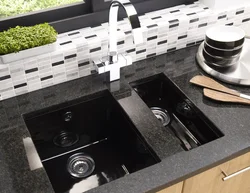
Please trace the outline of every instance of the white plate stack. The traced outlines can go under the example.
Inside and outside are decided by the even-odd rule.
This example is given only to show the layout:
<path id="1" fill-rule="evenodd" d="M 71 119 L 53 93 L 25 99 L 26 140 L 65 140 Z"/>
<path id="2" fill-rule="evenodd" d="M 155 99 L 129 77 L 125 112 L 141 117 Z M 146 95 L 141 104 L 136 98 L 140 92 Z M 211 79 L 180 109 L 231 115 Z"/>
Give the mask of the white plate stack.
<path id="1" fill-rule="evenodd" d="M 203 49 L 203 55 L 208 65 L 213 68 L 228 68 L 236 65 L 238 62 L 240 58 L 243 46 L 245 39 L 245 31 L 237 27 L 231 26 L 217 26 L 207 30 Z"/>

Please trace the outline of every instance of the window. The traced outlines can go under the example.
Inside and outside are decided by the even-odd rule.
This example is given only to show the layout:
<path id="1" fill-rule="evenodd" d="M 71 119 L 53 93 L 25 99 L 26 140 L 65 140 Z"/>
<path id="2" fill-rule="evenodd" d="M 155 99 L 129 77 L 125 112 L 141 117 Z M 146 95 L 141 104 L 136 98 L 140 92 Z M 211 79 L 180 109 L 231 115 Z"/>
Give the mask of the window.
<path id="1" fill-rule="evenodd" d="M 97 26 L 103 23 L 108 21 L 108 11 L 111 0 L 0 0 L 0 32 L 16 26 L 30 26 L 41 23 L 48 22 L 60 33 L 77 29 L 90 26 Z M 134 5 L 139 15 L 143 15 L 145 13 L 161 9 L 178 5 L 192 3 L 196 0 L 130 0 Z M 120 18 L 123 18 L 124 13 L 120 12 Z"/>
<path id="2" fill-rule="evenodd" d="M 31 12 L 45 9 L 53 7 L 65 5 L 74 3 L 78 2 L 82 2 L 84 0 L 1 0 L 0 5 L 0 18 L 5 18 L 11 16 L 15 16 L 17 15 Z"/>

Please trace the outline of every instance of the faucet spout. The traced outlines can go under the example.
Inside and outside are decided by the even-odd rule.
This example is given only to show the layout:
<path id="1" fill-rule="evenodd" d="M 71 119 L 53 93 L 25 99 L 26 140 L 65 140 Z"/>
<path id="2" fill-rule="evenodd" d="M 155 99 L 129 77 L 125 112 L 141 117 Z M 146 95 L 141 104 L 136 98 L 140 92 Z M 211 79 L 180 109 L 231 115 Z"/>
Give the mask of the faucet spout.
<path id="1" fill-rule="evenodd" d="M 111 3 L 110 7 L 109 16 L 109 59 L 110 63 L 118 62 L 117 61 L 117 27 L 118 13 L 119 7 L 122 7 L 125 11 L 131 25 L 134 42 L 135 44 L 139 44 L 143 42 L 143 36 L 139 19 L 136 11 L 134 7 L 129 0 L 113 0 Z"/>
<path id="2" fill-rule="evenodd" d="M 131 32 L 133 36 L 135 44 L 139 44 L 143 42 L 143 35 L 138 15 L 134 7 L 129 0 L 113 0 L 111 3 L 110 7 L 109 16 L 109 44 L 108 57 L 105 57 L 104 60 L 95 59 L 94 61 L 94 65 L 96 69 L 99 74 L 109 72 L 109 80 L 110 82 L 115 81 L 120 79 L 120 68 L 131 65 L 133 61 L 131 56 L 130 56 L 126 54 L 119 54 L 118 56 L 117 45 L 117 27 L 118 13 L 119 7 L 122 7 L 125 11 L 131 26 L 132 30 Z"/>

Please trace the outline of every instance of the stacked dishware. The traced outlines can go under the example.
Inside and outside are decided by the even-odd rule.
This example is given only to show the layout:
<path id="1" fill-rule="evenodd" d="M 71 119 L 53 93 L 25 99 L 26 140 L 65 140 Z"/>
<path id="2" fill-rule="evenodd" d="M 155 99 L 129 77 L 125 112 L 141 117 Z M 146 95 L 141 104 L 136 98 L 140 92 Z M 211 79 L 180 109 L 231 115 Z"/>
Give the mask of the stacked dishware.
<path id="1" fill-rule="evenodd" d="M 208 74 L 217 79 L 231 84 L 240 85 L 250 86 L 250 40 L 245 36 L 245 32 L 240 28 L 232 26 L 218 26 L 210 28 L 206 31 L 205 41 L 201 43 L 198 49 L 196 56 L 196 60 L 198 65 Z M 246 30 L 246 35 L 248 32 Z"/>
<path id="2" fill-rule="evenodd" d="M 245 32 L 241 29 L 237 27 L 231 26 L 216 26 L 207 30 L 206 34 L 202 53 L 206 63 L 212 68 L 228 68 L 234 66 L 236 66 L 238 62 L 239 62 L 245 39 Z"/>

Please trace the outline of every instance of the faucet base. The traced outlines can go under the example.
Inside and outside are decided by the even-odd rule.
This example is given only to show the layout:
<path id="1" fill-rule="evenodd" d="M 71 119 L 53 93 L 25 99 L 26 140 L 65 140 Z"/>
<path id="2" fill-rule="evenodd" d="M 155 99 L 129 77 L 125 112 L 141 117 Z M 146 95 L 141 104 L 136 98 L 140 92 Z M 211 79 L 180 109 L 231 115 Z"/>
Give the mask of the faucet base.
<path id="1" fill-rule="evenodd" d="M 131 65 L 132 63 L 132 59 L 131 57 L 127 55 L 123 55 L 119 54 L 118 57 L 118 61 L 114 63 L 110 64 L 107 57 L 106 57 L 101 60 L 94 60 L 94 65 L 96 69 L 96 71 L 100 74 L 107 72 L 111 73 L 110 74 L 109 80 L 110 82 L 121 79 L 120 78 L 120 68 Z"/>

